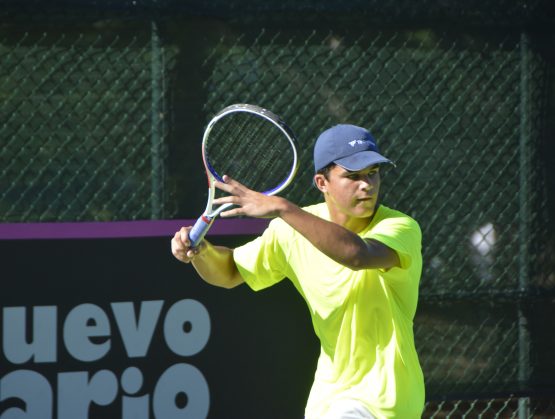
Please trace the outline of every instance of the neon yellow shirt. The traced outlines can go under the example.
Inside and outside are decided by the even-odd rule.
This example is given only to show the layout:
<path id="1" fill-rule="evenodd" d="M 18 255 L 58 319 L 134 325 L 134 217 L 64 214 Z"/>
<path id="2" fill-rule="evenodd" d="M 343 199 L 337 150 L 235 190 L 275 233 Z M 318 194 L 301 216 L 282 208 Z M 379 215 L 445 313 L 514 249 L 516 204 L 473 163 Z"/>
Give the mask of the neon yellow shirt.
<path id="1" fill-rule="evenodd" d="M 354 271 L 335 262 L 316 249 L 301 235 L 280 219 L 273 219 L 262 236 L 234 250 L 235 262 L 246 283 L 255 290 L 266 288 L 288 277 L 308 304 L 314 329 L 322 344 L 314 381 L 307 404 L 305 414 L 307 419 L 318 419 L 324 414 L 333 401 L 345 399 L 357 400 L 366 406 L 376 418 L 420 418 L 424 404 L 424 380 L 414 344 L 413 323 L 418 297 L 418 287 L 422 268 L 421 245 L 421 231 L 416 221 L 405 214 L 381 205 L 367 228 L 358 236 L 379 241 L 398 252 L 402 267 L 385 271 L 374 269 Z M 309 212 L 329 221 L 329 214 L 325 203 L 303 208 Z"/>

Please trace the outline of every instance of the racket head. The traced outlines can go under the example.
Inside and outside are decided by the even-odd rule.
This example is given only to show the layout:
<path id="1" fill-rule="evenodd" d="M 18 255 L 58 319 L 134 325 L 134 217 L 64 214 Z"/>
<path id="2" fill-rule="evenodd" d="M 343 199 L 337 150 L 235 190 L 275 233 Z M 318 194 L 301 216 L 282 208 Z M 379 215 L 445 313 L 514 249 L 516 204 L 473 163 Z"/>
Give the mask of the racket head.
<path id="1" fill-rule="evenodd" d="M 245 104 L 234 104 L 223 109 L 214 116 L 205 129 L 202 146 L 203 159 L 209 180 L 212 175 L 215 179 L 223 182 L 223 176 L 227 174 L 250 189 L 269 195 L 277 194 L 290 184 L 298 169 L 298 142 L 293 132 L 283 121 L 280 117 L 266 109 L 255 105 Z"/>

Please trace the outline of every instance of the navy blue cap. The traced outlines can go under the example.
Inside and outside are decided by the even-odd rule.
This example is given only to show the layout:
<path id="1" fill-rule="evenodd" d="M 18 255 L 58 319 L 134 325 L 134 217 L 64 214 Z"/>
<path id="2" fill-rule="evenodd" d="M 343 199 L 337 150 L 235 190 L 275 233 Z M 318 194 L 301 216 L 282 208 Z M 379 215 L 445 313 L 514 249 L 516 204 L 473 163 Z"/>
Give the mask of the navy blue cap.
<path id="1" fill-rule="evenodd" d="M 354 125 L 346 124 L 340 124 L 326 130 L 318 137 L 314 149 L 314 158 L 315 172 L 317 172 L 331 163 L 334 163 L 349 171 L 358 171 L 377 164 L 393 164 L 393 162 L 380 154 L 375 140 L 369 131 L 363 128 Z"/>

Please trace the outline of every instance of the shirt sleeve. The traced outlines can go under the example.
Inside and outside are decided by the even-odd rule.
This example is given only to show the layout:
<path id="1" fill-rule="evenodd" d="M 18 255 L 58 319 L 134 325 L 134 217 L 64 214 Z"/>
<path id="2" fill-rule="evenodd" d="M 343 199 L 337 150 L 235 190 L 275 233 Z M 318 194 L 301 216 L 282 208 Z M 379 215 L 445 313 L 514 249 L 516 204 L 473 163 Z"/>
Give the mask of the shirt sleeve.
<path id="1" fill-rule="evenodd" d="M 365 235 L 364 239 L 374 239 L 384 244 L 397 252 L 401 265 L 401 269 L 409 269 L 414 261 L 420 257 L 421 251 L 421 231 L 417 222 L 409 216 L 399 216 L 385 219 L 381 221 Z"/>
<path id="2" fill-rule="evenodd" d="M 286 259 L 284 250 L 279 239 L 280 234 L 276 225 L 277 220 L 273 220 L 261 236 L 252 241 L 234 249 L 233 256 L 239 272 L 245 281 L 253 290 L 257 291 L 273 285 L 285 278 L 284 267 L 286 264 Z"/>

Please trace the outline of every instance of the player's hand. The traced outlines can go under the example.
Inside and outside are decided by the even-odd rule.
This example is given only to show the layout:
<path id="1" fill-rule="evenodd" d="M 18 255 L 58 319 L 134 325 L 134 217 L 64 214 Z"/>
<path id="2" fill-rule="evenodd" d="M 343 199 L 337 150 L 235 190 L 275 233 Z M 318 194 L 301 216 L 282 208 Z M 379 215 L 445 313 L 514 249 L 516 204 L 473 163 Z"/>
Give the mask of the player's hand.
<path id="1" fill-rule="evenodd" d="M 205 248 L 206 244 L 203 239 L 200 244 L 196 248 L 191 247 L 191 243 L 189 237 L 189 233 L 192 227 L 183 227 L 177 232 L 176 232 L 171 242 L 172 253 L 176 258 L 182 262 L 189 263 Z"/>
<path id="2" fill-rule="evenodd" d="M 236 205 L 237 207 L 223 212 L 219 215 L 226 217 L 244 215 L 257 218 L 269 218 L 278 217 L 287 202 L 285 199 L 275 196 L 268 196 L 250 189 L 238 182 L 227 176 L 223 176 L 224 183 L 220 182 L 216 182 L 214 186 L 230 195 L 213 200 L 215 205 L 219 205 L 229 203 Z"/>

